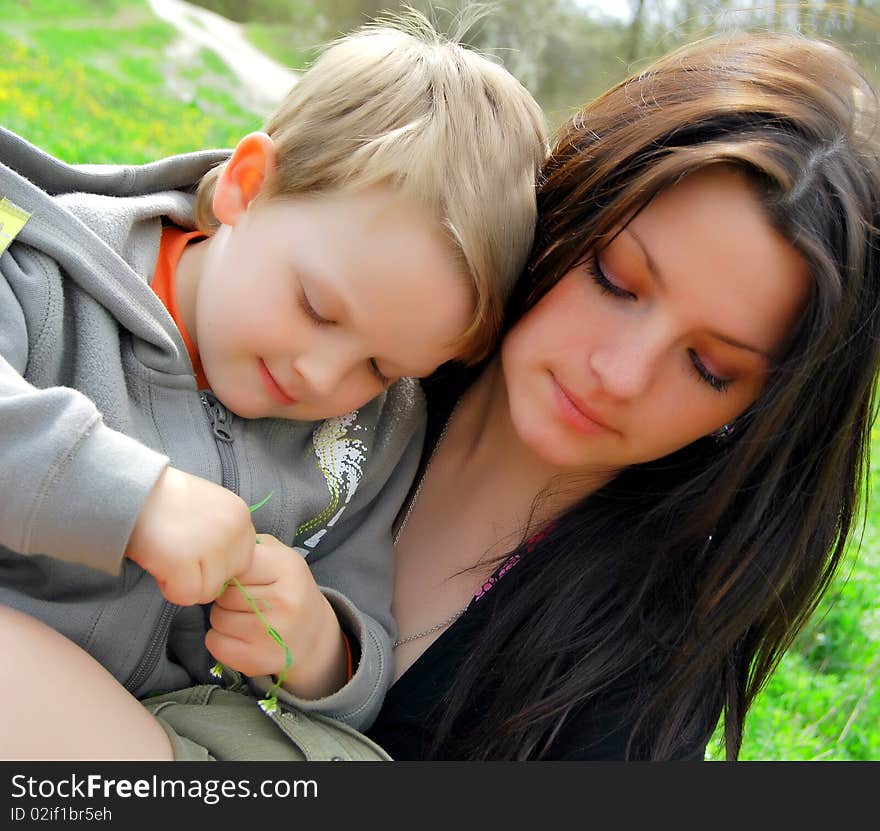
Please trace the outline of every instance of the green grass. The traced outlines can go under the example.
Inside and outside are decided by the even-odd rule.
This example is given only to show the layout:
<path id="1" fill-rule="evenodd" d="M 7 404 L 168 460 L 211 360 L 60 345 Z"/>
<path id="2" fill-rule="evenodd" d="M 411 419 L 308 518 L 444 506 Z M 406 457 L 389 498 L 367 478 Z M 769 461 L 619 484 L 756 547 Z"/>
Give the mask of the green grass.
<path id="1" fill-rule="evenodd" d="M 0 35 L 0 51 L 5 56 L 0 71 L 0 123 L 69 162 L 145 162 L 168 154 L 210 147 L 232 147 L 242 135 L 259 127 L 263 116 L 242 106 L 235 98 L 235 78 L 213 53 L 200 53 L 187 65 L 175 66 L 165 58 L 165 50 L 177 39 L 174 29 L 153 17 L 145 2 L 77 2 L 66 0 L 39 4 L 39 15 L 7 0 L 0 0 L 0 11 L 7 23 Z"/>
<path id="2" fill-rule="evenodd" d="M 859 557 L 850 559 L 806 628 L 786 655 L 749 714 L 740 759 L 745 760 L 780 759 L 798 761 L 823 760 L 880 760 L 880 659 L 878 649 L 880 623 L 876 602 L 880 588 L 880 564 L 875 543 L 861 550 Z M 718 746 L 710 746 L 708 759 L 722 759 L 724 754 Z M 875 509 L 868 529 L 876 537 L 877 518 Z"/>
<path id="3" fill-rule="evenodd" d="M 37 18 L 44 21 L 49 20 L 69 21 L 89 18 L 97 20 L 128 11 L 138 4 L 127 0 L 94 0 L 83 2 L 83 0 L 0 0 L 0 18 L 6 24 L 17 21 L 30 22 Z"/>
<path id="4" fill-rule="evenodd" d="M 32 0 L 30 8 L 19 0 L 0 0 L 0 17 L 5 24 L 0 36 L 0 122 L 56 155 L 71 162 L 143 162 L 172 153 L 214 146 L 228 147 L 262 122 L 262 116 L 237 103 L 235 79 L 212 53 L 201 53 L 171 76 L 163 51 L 175 40 L 174 30 L 153 18 L 145 2 L 118 0 Z M 741 758 L 777 760 L 880 760 L 880 460 L 880 450 L 871 470 L 873 501 L 858 558 L 849 559 L 809 625 L 786 656 L 749 715 Z M 246 30 L 256 43 L 288 67 L 301 67 L 312 55 L 312 44 L 298 41 L 290 27 L 249 25 Z M 713 747 L 708 758 L 722 758 Z"/>

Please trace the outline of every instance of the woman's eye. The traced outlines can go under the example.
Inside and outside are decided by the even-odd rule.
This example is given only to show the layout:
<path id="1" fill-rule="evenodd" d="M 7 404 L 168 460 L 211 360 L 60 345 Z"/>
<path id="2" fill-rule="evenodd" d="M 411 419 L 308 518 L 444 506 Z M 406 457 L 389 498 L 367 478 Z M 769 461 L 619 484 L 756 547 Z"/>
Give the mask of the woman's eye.
<path id="1" fill-rule="evenodd" d="M 385 387 L 389 386 L 392 381 L 381 372 L 375 359 L 371 358 L 369 361 L 370 369 L 379 382 Z"/>
<path id="2" fill-rule="evenodd" d="M 729 387 L 733 379 L 727 379 L 721 378 L 709 371 L 700 359 L 696 352 L 692 350 L 688 350 L 691 364 L 698 378 L 718 392 L 725 392 Z"/>
<path id="3" fill-rule="evenodd" d="M 314 308 L 306 296 L 305 292 L 300 292 L 299 299 L 300 306 L 304 313 L 314 322 L 319 325 L 331 325 L 335 322 L 321 316 Z"/>
<path id="4" fill-rule="evenodd" d="M 603 293 L 607 294 L 623 299 L 635 301 L 637 297 L 635 294 L 616 285 L 607 278 L 600 265 L 598 257 L 593 256 L 588 264 L 587 268 L 593 280 Z"/>

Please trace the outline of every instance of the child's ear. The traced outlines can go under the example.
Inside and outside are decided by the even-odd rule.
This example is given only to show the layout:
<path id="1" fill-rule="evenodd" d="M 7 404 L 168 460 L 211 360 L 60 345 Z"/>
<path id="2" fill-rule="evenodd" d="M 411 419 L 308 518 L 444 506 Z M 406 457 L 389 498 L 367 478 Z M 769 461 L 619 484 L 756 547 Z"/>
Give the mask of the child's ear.
<path id="1" fill-rule="evenodd" d="M 274 144 L 270 136 L 262 132 L 254 132 L 241 139 L 226 164 L 215 186 L 212 206 L 215 216 L 222 224 L 233 225 L 247 208 L 251 201 L 258 195 L 275 171 L 276 155 Z"/>

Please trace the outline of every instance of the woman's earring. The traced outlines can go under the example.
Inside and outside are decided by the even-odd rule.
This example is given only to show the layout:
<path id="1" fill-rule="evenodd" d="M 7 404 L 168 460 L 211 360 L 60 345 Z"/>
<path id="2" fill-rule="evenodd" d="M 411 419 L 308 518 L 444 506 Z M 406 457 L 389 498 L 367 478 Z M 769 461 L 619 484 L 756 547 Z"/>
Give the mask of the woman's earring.
<path id="1" fill-rule="evenodd" d="M 735 422 L 729 422 L 714 430 L 709 434 L 715 441 L 720 443 L 729 440 L 736 431 Z"/>

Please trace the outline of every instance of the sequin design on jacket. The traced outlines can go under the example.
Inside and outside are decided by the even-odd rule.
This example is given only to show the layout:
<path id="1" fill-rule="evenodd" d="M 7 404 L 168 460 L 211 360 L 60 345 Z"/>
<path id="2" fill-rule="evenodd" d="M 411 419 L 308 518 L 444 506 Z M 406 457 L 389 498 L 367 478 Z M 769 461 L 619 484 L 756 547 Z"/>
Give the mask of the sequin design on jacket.
<path id="1" fill-rule="evenodd" d="M 300 544 L 307 552 L 315 547 L 327 531 L 337 522 L 354 495 L 363 477 L 367 454 L 364 443 L 350 434 L 361 428 L 357 421 L 358 409 L 346 414 L 318 423 L 313 433 L 312 441 L 318 467 L 324 477 L 330 496 L 327 506 L 318 514 L 300 525 L 295 533 L 298 542 L 303 536 L 309 534 Z"/>

